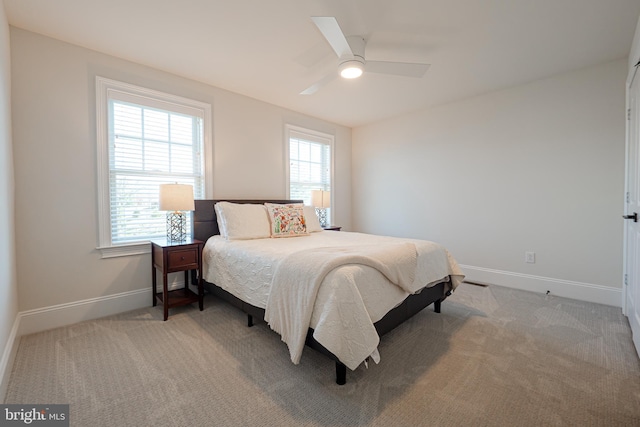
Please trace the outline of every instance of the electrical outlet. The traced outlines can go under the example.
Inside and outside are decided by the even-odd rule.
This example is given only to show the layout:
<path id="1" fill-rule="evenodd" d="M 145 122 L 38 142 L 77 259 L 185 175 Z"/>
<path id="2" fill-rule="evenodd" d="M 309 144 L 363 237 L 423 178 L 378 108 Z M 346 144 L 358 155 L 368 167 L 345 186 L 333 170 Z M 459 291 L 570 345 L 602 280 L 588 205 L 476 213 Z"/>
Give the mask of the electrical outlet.
<path id="1" fill-rule="evenodd" d="M 525 262 L 528 263 L 535 263 L 535 252 L 525 252 Z"/>

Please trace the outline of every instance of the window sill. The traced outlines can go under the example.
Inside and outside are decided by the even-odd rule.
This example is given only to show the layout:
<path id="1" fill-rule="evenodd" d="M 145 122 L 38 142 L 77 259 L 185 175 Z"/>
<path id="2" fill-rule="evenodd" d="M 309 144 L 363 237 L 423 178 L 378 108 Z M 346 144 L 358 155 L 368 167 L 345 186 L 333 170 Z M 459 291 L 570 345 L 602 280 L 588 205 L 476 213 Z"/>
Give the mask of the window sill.
<path id="1" fill-rule="evenodd" d="M 140 242 L 128 244 L 113 246 L 97 247 L 99 248 L 95 248 L 101 252 L 101 258 L 111 258 L 127 256 L 140 255 L 147 254 L 151 252 L 151 244 L 147 241 L 145 242 Z"/>

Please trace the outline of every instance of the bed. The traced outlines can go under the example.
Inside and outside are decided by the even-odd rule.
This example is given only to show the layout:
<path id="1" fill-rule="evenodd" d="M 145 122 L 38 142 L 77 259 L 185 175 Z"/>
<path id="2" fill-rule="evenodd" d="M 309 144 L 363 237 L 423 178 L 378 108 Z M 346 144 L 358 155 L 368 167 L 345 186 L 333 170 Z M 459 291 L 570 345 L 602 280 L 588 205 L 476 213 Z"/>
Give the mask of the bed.
<path id="1" fill-rule="evenodd" d="M 203 280 L 207 291 L 243 310 L 248 316 L 248 325 L 252 327 L 254 318 L 265 320 L 273 330 L 279 333 L 289 348 L 292 362 L 298 364 L 304 346 L 318 350 L 335 361 L 337 384 L 345 384 L 347 367 L 352 370 L 368 360 L 379 361 L 377 349 L 379 338 L 432 303 L 436 312 L 440 312 L 442 302 L 464 278 L 456 262 L 444 248 L 432 242 L 336 231 L 323 231 L 308 207 L 301 208 L 302 201 L 292 200 L 196 200 L 193 221 L 193 238 L 206 242 L 203 252 Z M 286 220 L 283 212 L 293 217 L 286 216 L 287 227 L 281 226 L 280 219 Z M 277 233 L 286 228 L 284 235 Z"/>

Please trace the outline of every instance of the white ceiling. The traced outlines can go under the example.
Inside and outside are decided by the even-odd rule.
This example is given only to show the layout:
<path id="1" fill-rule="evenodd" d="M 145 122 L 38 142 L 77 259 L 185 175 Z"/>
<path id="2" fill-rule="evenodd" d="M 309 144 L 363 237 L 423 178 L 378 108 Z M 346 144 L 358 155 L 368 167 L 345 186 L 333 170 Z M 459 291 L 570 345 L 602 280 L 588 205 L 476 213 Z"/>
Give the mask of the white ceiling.
<path id="1" fill-rule="evenodd" d="M 354 127 L 382 119 L 628 56 L 640 9 L 640 1 L 634 0 L 116 0 L 3 0 L 11 25 L 166 71 L 346 126 Z M 298 93 L 337 68 L 337 58 L 311 20 L 310 16 L 335 16 L 346 35 L 362 35 L 367 41 L 366 59 L 431 63 L 431 67 L 421 79 L 367 73 L 355 81 L 336 79 L 313 95 L 303 96 Z"/>

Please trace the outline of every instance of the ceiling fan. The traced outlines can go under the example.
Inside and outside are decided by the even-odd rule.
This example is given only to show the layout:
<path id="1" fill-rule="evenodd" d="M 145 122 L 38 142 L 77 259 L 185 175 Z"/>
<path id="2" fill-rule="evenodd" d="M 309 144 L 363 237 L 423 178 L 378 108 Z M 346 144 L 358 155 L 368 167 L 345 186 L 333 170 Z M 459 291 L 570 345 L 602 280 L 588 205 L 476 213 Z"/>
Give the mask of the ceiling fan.
<path id="1" fill-rule="evenodd" d="M 311 17 L 313 21 L 337 55 L 339 59 L 339 73 L 344 78 L 357 78 L 364 72 L 369 72 L 417 78 L 421 78 L 431 64 L 379 61 L 366 61 L 365 56 L 366 41 L 360 36 L 345 36 L 340 27 L 335 17 Z M 336 73 L 331 73 L 299 93 L 306 96 L 312 94 L 337 77 Z"/>

